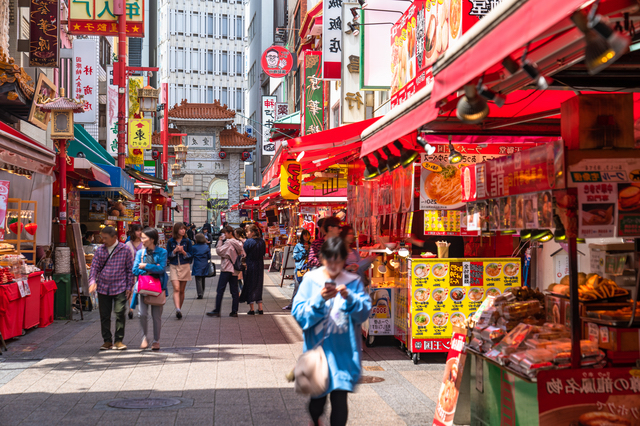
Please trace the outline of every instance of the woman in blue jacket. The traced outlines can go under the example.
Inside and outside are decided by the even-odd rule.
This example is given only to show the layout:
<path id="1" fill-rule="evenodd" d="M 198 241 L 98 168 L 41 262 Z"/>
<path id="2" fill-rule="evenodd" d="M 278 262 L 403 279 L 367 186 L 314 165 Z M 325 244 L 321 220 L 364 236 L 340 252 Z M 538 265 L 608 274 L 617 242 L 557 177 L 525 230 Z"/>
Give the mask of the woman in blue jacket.
<path id="1" fill-rule="evenodd" d="M 173 238 L 169 239 L 167 246 L 168 257 L 170 265 L 170 277 L 173 287 L 173 297 L 176 310 L 176 319 L 182 319 L 181 308 L 184 302 L 186 285 L 191 279 L 192 247 L 192 243 L 186 236 L 186 226 L 181 222 L 177 222 L 173 228 Z"/>
<path id="2" fill-rule="evenodd" d="M 209 266 L 209 262 L 211 259 L 211 249 L 205 237 L 202 233 L 197 233 L 195 237 L 196 244 L 192 248 L 192 257 L 193 259 L 192 274 L 195 278 L 197 291 L 197 299 L 203 299 L 203 296 L 205 288 L 205 281 L 208 274 Z"/>
<path id="3" fill-rule="evenodd" d="M 326 355 L 329 369 L 329 386 L 324 394 L 312 397 L 309 404 L 309 411 L 314 425 L 318 426 L 319 419 L 323 413 L 327 395 L 330 395 L 332 409 L 330 420 L 332 426 L 346 425 L 348 415 L 347 394 L 353 391 L 361 375 L 361 325 L 369 316 L 371 308 L 371 301 L 359 276 L 343 270 L 348 252 L 345 243 L 338 237 L 326 239 L 320 251 L 323 266 L 305 274 L 293 304 L 292 314 L 303 330 L 304 345 L 303 352 L 321 345 Z"/>
<path id="4" fill-rule="evenodd" d="M 160 280 L 162 289 L 168 296 L 166 271 L 167 259 L 167 251 L 161 247 L 157 247 L 159 237 L 158 233 L 155 229 L 147 227 L 142 232 L 141 238 L 144 248 L 140 249 L 136 254 L 133 269 L 133 274 L 137 276 L 146 275 L 157 276 Z M 160 350 L 159 343 L 162 321 L 163 306 L 149 305 L 145 303 L 145 296 L 135 294 L 132 308 L 135 308 L 135 303 L 139 301 L 140 305 L 140 321 L 143 334 L 143 339 L 140 348 L 145 350 L 149 345 L 147 334 L 148 316 L 150 308 L 153 324 L 153 335 L 152 350 Z"/>
<path id="5" fill-rule="evenodd" d="M 295 245 L 293 253 L 293 258 L 295 262 L 294 277 L 294 291 L 290 303 L 282 309 L 285 310 L 291 310 L 293 303 L 293 301 L 298 291 L 303 275 L 303 271 L 307 269 L 307 261 L 309 252 L 311 236 L 309 230 L 303 229 L 301 233 L 299 242 Z"/>

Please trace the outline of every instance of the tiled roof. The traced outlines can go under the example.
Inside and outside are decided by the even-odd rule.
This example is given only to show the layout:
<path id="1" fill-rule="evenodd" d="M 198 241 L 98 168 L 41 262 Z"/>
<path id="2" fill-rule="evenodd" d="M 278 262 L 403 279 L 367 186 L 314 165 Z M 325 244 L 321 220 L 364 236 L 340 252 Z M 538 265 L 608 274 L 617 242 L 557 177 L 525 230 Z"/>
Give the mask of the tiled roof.
<path id="1" fill-rule="evenodd" d="M 238 132 L 236 127 L 234 126 L 229 129 L 225 129 L 221 131 L 220 136 L 220 147 L 252 147 L 256 145 L 257 139 L 249 136 L 246 132 L 242 134 Z"/>
<path id="2" fill-rule="evenodd" d="M 152 145 L 162 145 L 161 137 L 160 132 L 155 132 L 153 133 L 152 138 Z M 180 145 L 181 141 L 181 137 L 175 136 L 170 136 L 168 143 L 169 146 L 175 146 Z M 180 133 L 179 129 L 174 129 L 170 128 L 169 130 L 169 134 L 176 133 Z"/>
<path id="3" fill-rule="evenodd" d="M 71 110 L 75 113 L 79 113 L 84 111 L 84 103 L 76 100 L 64 97 L 61 97 L 53 99 L 49 99 L 41 104 L 37 102 L 37 106 L 43 111 L 58 111 Z"/>
<path id="4" fill-rule="evenodd" d="M 13 58 L 6 58 L 6 55 L 2 54 L 2 58 L 0 60 L 0 86 L 6 83 L 13 83 L 17 81 L 18 85 L 29 100 L 33 99 L 35 88 L 32 79 L 23 68 L 19 67 L 15 62 Z M 0 53 L 2 53 L 2 49 L 0 49 Z"/>
<path id="5" fill-rule="evenodd" d="M 226 105 L 221 105 L 219 101 L 215 100 L 213 104 L 205 103 L 189 103 L 184 99 L 179 105 L 174 105 L 169 111 L 169 117 L 179 119 L 192 119 L 215 120 L 234 119 L 236 114 L 234 110 L 229 110 Z"/>

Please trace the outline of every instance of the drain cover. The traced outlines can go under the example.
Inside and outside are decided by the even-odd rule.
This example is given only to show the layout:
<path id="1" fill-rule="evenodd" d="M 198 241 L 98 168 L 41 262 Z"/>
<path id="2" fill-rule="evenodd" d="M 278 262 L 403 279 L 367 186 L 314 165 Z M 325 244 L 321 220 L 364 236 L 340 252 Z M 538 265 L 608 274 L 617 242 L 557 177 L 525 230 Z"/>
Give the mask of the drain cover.
<path id="1" fill-rule="evenodd" d="M 140 398 L 138 399 L 123 399 L 111 401 L 107 404 L 109 407 L 121 409 L 153 409 L 171 407 L 182 403 L 181 399 L 173 398 Z"/>
<path id="2" fill-rule="evenodd" d="M 360 383 L 365 384 L 369 384 L 383 382 L 385 379 L 379 377 L 371 376 L 362 376 L 360 380 Z"/>
<path id="3" fill-rule="evenodd" d="M 366 371 L 384 371 L 384 369 L 382 367 L 378 366 L 363 366 L 363 369 Z"/>

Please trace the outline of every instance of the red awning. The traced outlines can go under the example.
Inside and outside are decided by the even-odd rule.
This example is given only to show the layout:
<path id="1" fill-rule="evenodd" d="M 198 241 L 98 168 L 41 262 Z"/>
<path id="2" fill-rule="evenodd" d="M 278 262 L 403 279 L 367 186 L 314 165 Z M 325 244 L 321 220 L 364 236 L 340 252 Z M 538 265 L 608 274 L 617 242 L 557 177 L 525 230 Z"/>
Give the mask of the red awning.
<path id="1" fill-rule="evenodd" d="M 84 179 L 88 181 L 97 181 L 109 186 L 111 185 L 110 174 L 85 158 L 72 158 L 72 162 L 67 168 L 67 174 L 75 175 L 79 179 Z"/>
<path id="2" fill-rule="evenodd" d="M 316 18 L 320 16 L 321 18 L 323 11 L 323 2 L 321 1 L 314 6 L 314 7 L 307 11 L 307 13 L 303 20 L 302 24 L 300 27 L 300 38 L 304 40 L 310 33 L 312 29 L 316 24 Z M 320 21 L 320 29 L 322 26 L 322 21 Z"/>
<path id="3" fill-rule="evenodd" d="M 52 175 L 56 164 L 55 159 L 56 155 L 55 152 L 35 141 L 26 135 L 16 130 L 4 123 L 0 121 L 0 161 L 10 165 L 31 171 L 48 175 Z"/>

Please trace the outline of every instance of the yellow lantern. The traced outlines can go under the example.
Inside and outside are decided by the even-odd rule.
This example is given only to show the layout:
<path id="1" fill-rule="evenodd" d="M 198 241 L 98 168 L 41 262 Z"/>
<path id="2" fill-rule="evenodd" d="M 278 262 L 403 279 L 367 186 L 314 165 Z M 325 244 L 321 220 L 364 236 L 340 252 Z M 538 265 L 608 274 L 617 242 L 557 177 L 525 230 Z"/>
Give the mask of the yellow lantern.
<path id="1" fill-rule="evenodd" d="M 291 160 L 287 160 L 281 165 L 280 182 L 280 186 L 282 198 L 289 200 L 296 200 L 300 197 L 301 191 L 301 166 L 299 162 Z"/>

